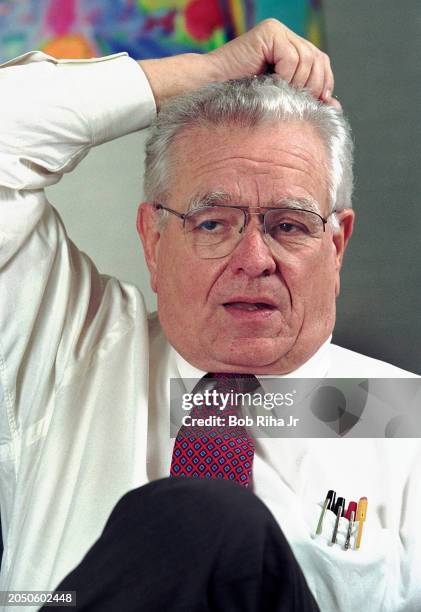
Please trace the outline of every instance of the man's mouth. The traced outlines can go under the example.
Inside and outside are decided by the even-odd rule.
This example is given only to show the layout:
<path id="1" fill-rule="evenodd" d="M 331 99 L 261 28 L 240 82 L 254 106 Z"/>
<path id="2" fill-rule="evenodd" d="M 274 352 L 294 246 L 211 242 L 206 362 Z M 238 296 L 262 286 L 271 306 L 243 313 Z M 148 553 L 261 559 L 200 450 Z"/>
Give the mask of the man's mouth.
<path id="1" fill-rule="evenodd" d="M 270 310 L 274 310 L 274 306 L 268 303 L 264 302 L 252 302 L 236 301 L 228 302 L 223 304 L 225 308 L 247 311 Z"/>

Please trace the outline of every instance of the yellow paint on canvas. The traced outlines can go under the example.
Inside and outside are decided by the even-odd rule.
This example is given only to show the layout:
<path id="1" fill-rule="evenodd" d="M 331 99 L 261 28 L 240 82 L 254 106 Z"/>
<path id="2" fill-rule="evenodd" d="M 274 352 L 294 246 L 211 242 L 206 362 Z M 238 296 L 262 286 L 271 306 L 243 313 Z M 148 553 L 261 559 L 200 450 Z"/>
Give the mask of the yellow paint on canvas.
<path id="1" fill-rule="evenodd" d="M 313 44 L 319 48 L 322 48 L 323 44 L 321 32 L 320 25 L 317 20 L 313 19 L 309 22 L 307 34 L 309 39 Z"/>
<path id="2" fill-rule="evenodd" d="M 148 13 L 165 9 L 172 9 L 181 10 L 188 4 L 190 0 L 138 0 L 138 6 L 146 13 Z"/>
<path id="3" fill-rule="evenodd" d="M 245 18 L 244 11 L 241 0 L 229 0 L 229 3 L 231 12 L 232 20 L 234 24 L 235 36 L 239 35 L 245 32 L 246 28 L 246 23 Z"/>
<path id="4" fill-rule="evenodd" d="M 66 35 L 52 39 L 42 45 L 41 50 L 54 57 L 60 59 L 88 59 L 96 56 L 96 51 L 87 39 L 82 34 L 73 34 L 69 35 Z"/>

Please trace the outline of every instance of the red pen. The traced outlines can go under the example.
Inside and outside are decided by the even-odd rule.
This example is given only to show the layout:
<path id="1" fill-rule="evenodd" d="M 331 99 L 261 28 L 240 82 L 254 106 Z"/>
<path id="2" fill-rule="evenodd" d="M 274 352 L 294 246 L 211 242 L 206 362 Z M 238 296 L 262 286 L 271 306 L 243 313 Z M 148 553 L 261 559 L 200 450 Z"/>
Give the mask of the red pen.
<path id="1" fill-rule="evenodd" d="M 347 520 L 350 520 L 351 516 L 351 512 L 354 511 L 355 514 L 353 515 L 355 516 L 357 509 L 357 503 L 353 501 L 350 501 L 346 512 L 345 515 L 344 515 Z"/>

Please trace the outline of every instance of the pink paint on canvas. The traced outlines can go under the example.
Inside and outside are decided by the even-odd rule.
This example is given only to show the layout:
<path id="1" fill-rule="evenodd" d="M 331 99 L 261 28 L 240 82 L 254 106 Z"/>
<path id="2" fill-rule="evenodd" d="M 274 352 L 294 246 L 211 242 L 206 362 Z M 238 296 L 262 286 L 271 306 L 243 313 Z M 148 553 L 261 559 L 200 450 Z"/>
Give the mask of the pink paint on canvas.
<path id="1" fill-rule="evenodd" d="M 48 8 L 45 15 L 46 25 L 49 31 L 51 31 L 56 36 L 62 36 L 70 32 L 76 17 L 76 0 L 50 0 Z"/>

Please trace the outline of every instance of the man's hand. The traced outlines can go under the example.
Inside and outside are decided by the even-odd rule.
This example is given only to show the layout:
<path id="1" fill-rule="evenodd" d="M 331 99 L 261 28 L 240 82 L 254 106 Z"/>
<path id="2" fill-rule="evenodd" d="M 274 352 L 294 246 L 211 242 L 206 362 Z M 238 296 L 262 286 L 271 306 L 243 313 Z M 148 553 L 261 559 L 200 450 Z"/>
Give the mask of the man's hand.
<path id="1" fill-rule="evenodd" d="M 273 71 L 289 83 L 297 87 L 305 87 L 309 89 L 314 97 L 327 102 L 331 100 L 334 84 L 334 80 L 328 55 L 321 51 L 311 43 L 293 32 L 280 22 L 274 19 L 266 19 L 248 32 L 209 54 L 219 64 L 219 68 L 225 79 L 234 78 L 263 73 L 269 65 L 273 67 Z"/>
<path id="2" fill-rule="evenodd" d="M 246 33 L 210 53 L 202 55 L 190 53 L 156 60 L 145 60 L 139 62 L 151 85 L 158 108 L 165 99 L 184 92 L 195 89 L 209 82 L 220 81 L 263 73 L 270 65 L 277 74 L 296 87 L 307 87 L 316 98 L 340 108 L 339 102 L 333 96 L 334 80 L 328 56 L 308 41 L 297 35 L 276 19 L 267 19 Z"/>

